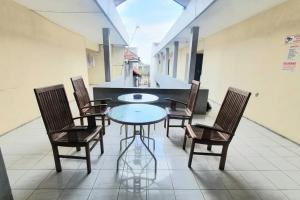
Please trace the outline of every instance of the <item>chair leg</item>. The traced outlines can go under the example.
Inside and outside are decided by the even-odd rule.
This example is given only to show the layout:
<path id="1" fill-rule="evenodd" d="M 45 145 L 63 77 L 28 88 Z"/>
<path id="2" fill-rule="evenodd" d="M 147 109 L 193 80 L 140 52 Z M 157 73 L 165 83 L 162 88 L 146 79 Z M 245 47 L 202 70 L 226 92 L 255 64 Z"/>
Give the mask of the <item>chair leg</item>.
<path id="1" fill-rule="evenodd" d="M 229 146 L 229 144 L 227 144 L 223 146 L 222 151 L 222 155 L 220 161 L 219 168 L 220 170 L 224 170 L 225 166 L 226 159 L 227 155 L 227 151 Z"/>
<path id="2" fill-rule="evenodd" d="M 90 153 L 89 145 L 88 143 L 85 147 L 86 152 L 86 156 L 87 170 L 88 174 L 92 173 L 91 172 L 91 168 Z"/>
<path id="3" fill-rule="evenodd" d="M 192 118 L 193 120 L 192 116 L 191 119 L 190 117 L 188 122 L 191 126 L 192 124 Z"/>
<path id="4" fill-rule="evenodd" d="M 185 119 L 182 119 L 181 128 L 184 128 L 185 124 Z"/>
<path id="5" fill-rule="evenodd" d="M 186 128 L 185 132 L 183 144 L 183 150 L 185 150 L 187 138 L 187 130 Z"/>
<path id="6" fill-rule="evenodd" d="M 61 172 L 62 171 L 61 164 L 60 160 L 59 155 L 58 147 L 54 145 L 52 146 L 54 159 L 55 163 L 56 169 L 57 172 Z"/>
<path id="7" fill-rule="evenodd" d="M 111 123 L 111 120 L 109 118 L 108 120 L 108 125 L 112 124 Z"/>
<path id="8" fill-rule="evenodd" d="M 105 116 L 101 116 L 102 126 L 102 132 L 104 136 L 105 134 Z"/>
<path id="9" fill-rule="evenodd" d="M 83 126 L 84 124 L 84 119 L 82 118 L 80 118 L 80 125 Z"/>
<path id="10" fill-rule="evenodd" d="M 170 120 L 171 119 L 167 118 L 167 122 L 166 127 L 167 125 L 167 131 L 166 136 L 169 137 L 169 130 Z"/>
<path id="11" fill-rule="evenodd" d="M 210 151 L 212 150 L 212 145 L 207 145 L 207 150 Z"/>
<path id="12" fill-rule="evenodd" d="M 76 148 L 77 151 L 80 151 L 81 149 L 80 145 L 79 147 L 78 145 Z"/>
<path id="13" fill-rule="evenodd" d="M 103 137 L 102 132 L 99 133 L 100 146 L 101 156 L 104 152 L 104 148 L 103 141 Z"/>
<path id="14" fill-rule="evenodd" d="M 190 152 L 188 164 L 188 167 L 191 168 L 192 161 L 194 152 L 195 142 L 193 139 L 192 142 Z"/>
<path id="15" fill-rule="evenodd" d="M 166 118 L 164 121 L 164 128 L 166 128 Z"/>

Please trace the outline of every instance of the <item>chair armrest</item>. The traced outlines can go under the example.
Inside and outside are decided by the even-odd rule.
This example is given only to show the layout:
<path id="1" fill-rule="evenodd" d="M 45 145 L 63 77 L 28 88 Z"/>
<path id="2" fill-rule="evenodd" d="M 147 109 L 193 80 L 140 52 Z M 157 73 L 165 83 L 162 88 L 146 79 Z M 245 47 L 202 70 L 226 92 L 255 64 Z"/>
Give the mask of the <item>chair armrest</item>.
<path id="1" fill-rule="evenodd" d="M 82 107 L 81 108 L 81 109 L 88 108 L 95 108 L 99 107 L 99 108 L 103 107 L 107 107 L 109 105 L 107 104 L 98 104 L 96 105 L 89 105 Z"/>
<path id="2" fill-rule="evenodd" d="M 98 99 L 90 100 L 90 102 L 98 102 L 96 101 L 105 102 L 109 102 L 113 101 L 112 98 L 105 98 L 101 99 Z"/>
<path id="3" fill-rule="evenodd" d="M 86 127 L 82 126 L 76 126 L 69 128 L 65 128 L 60 131 L 61 132 L 73 132 L 87 130 L 87 127 L 85 126 Z"/>
<path id="4" fill-rule="evenodd" d="M 185 105 L 187 105 L 187 103 L 173 99 L 169 98 L 165 98 L 165 100 L 170 101 L 171 101 L 171 104 L 173 102 Z"/>
<path id="5" fill-rule="evenodd" d="M 170 106 L 172 110 L 176 110 L 176 105 L 177 103 L 182 104 L 186 106 L 187 106 L 187 104 L 181 101 L 176 100 L 169 98 L 165 98 L 165 100 L 170 101 L 171 105 Z"/>
<path id="6" fill-rule="evenodd" d="M 95 113 L 97 114 L 84 114 L 84 115 L 73 118 L 73 120 L 81 119 L 86 118 L 90 118 L 99 116 L 99 114 Z"/>
<path id="7" fill-rule="evenodd" d="M 230 135 L 232 135 L 232 133 L 229 133 L 229 132 L 219 128 L 214 127 L 201 124 L 196 124 L 193 126 L 195 126 L 199 128 L 207 129 L 220 132 Z"/>
<path id="8" fill-rule="evenodd" d="M 95 118 L 100 115 L 98 114 L 85 114 L 85 115 L 73 118 L 73 120 L 82 119 L 87 118 L 88 123 L 88 127 L 96 127 L 96 120 Z"/>

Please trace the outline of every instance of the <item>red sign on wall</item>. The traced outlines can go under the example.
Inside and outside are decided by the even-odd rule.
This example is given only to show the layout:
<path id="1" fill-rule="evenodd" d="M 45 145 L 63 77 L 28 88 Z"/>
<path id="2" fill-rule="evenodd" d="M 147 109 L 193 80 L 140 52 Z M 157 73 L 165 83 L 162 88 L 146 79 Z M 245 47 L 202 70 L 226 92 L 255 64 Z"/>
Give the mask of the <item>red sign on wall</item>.
<path id="1" fill-rule="evenodd" d="M 286 59 L 283 63 L 282 69 L 285 70 L 289 70 L 293 71 L 296 68 L 297 64 L 297 60 L 299 56 L 300 44 L 300 35 L 290 35 L 285 38 L 285 44 L 288 45 L 288 54 Z"/>

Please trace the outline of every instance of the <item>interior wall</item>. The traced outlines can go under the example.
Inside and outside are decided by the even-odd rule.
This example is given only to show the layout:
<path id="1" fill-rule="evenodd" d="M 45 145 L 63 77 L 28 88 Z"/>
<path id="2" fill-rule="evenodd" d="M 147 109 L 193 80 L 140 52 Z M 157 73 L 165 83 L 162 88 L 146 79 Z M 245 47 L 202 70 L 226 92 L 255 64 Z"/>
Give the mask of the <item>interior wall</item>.
<path id="1" fill-rule="evenodd" d="M 65 85 L 69 100 L 73 99 L 73 90 L 70 81 L 70 77 L 81 75 L 87 80 L 87 69 L 85 47 L 85 41 L 83 37 L 77 34 L 71 32 L 55 24 L 50 22 L 44 18 L 10 0 L 1 0 L 0 13 L 0 88 L 0 108 L 1 112 L 0 119 L 0 135 L 39 116 L 40 115 L 33 90 L 34 88 L 63 83 Z"/>
<path id="2" fill-rule="evenodd" d="M 102 45 L 98 45 L 98 49 L 87 49 L 87 53 L 89 53 L 94 56 L 95 62 L 95 66 L 93 67 L 89 67 L 88 70 L 89 84 L 97 84 L 104 83 L 105 81 L 105 73 L 104 60 L 103 47 Z"/>
<path id="3" fill-rule="evenodd" d="M 282 66 L 288 54 L 288 48 L 285 44 L 285 38 L 289 35 L 300 34 L 300 0 L 289 0 L 287 2 L 262 13 L 205 39 L 204 46 L 204 58 L 202 82 L 202 86 L 210 90 L 210 98 L 220 103 L 222 102 L 225 93 L 229 86 L 237 87 L 246 90 L 251 91 L 253 94 L 246 110 L 246 116 L 255 121 L 296 142 L 300 143 L 299 125 L 300 119 L 300 57 L 298 54 L 298 65 L 294 71 L 283 71 Z"/>
<path id="4" fill-rule="evenodd" d="M 189 50 L 187 45 L 181 46 L 181 44 L 179 44 L 177 67 L 177 79 L 181 80 L 182 81 L 187 81 L 187 76 L 186 78 L 187 70 L 187 60 L 188 50 Z"/>
<path id="5" fill-rule="evenodd" d="M 105 73 L 104 58 L 103 47 L 101 44 L 96 50 L 95 45 L 90 44 L 89 47 L 88 52 L 94 56 L 95 60 L 95 67 L 88 68 L 89 83 L 92 84 L 100 84 L 105 82 Z M 116 79 L 122 75 L 123 66 L 124 58 L 124 51 L 126 49 L 122 46 L 117 46 L 111 45 L 111 80 L 115 80 Z"/>
<path id="6" fill-rule="evenodd" d="M 112 46 L 111 57 L 111 72 L 112 80 L 119 78 L 121 75 L 122 77 L 122 73 L 124 61 L 124 54 L 125 48 L 122 46 Z"/>

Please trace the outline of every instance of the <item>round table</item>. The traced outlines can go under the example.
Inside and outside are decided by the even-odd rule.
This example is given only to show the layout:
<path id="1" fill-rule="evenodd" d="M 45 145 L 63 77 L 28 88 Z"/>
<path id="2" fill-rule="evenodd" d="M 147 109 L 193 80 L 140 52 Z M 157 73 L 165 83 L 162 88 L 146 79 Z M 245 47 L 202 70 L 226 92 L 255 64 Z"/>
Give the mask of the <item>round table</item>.
<path id="1" fill-rule="evenodd" d="M 130 94 L 125 94 L 118 96 L 118 101 L 125 103 L 153 103 L 159 100 L 159 97 L 155 95 L 144 93 L 128 93 Z M 126 137 L 127 139 L 127 134 L 128 126 L 125 124 L 122 124 L 120 127 L 120 134 L 122 134 L 122 129 L 124 126 L 125 125 L 125 129 Z M 139 99 L 134 98 L 134 95 L 140 95 L 143 97 Z M 120 143 L 120 150 L 122 147 L 122 141 Z M 150 127 L 150 123 L 148 126 L 148 130 Z M 155 122 L 154 124 L 154 130 L 155 128 Z"/>
<path id="2" fill-rule="evenodd" d="M 128 104 L 119 106 L 113 108 L 109 111 L 108 116 L 111 120 L 121 124 L 130 125 L 134 125 L 134 131 L 133 136 L 121 139 L 120 144 L 124 140 L 131 138 L 133 138 L 129 145 L 128 145 L 120 155 L 117 161 L 117 170 L 119 166 L 119 161 L 120 159 L 133 143 L 136 137 L 136 135 L 140 135 L 140 139 L 144 145 L 155 161 L 155 172 L 156 170 L 157 162 L 155 156 L 151 151 L 149 147 L 149 139 L 153 139 L 149 137 L 150 132 L 150 128 L 148 127 L 148 137 L 144 137 L 143 130 L 143 125 L 147 125 L 153 124 L 161 121 L 165 119 L 166 115 L 166 111 L 162 108 L 154 105 L 144 104 Z M 147 138 L 148 140 L 148 146 L 145 144 L 144 139 Z M 136 126 L 139 126 L 139 131 L 140 132 L 136 131 Z"/>
<path id="3" fill-rule="evenodd" d="M 152 103 L 158 101 L 159 97 L 155 95 L 144 93 L 132 93 L 128 94 L 125 94 L 118 96 L 118 101 L 126 103 Z M 142 95 L 142 98 L 138 99 L 136 99 L 135 100 L 134 95 Z"/>

